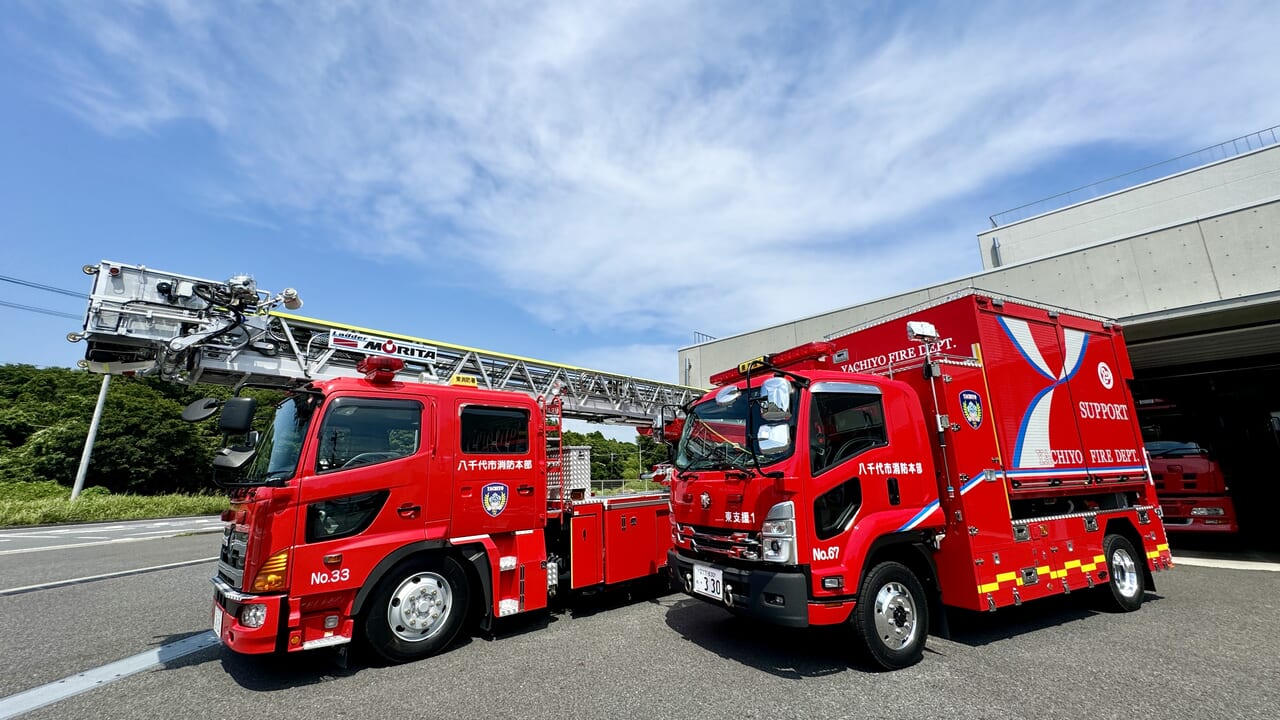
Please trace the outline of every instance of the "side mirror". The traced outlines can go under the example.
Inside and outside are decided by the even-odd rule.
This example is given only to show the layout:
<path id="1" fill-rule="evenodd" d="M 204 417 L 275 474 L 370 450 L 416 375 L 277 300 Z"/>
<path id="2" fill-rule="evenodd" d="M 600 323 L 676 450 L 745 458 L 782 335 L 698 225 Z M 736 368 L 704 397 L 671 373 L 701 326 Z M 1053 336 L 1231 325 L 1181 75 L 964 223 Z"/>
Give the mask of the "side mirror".
<path id="1" fill-rule="evenodd" d="M 246 434 L 251 428 L 257 406 L 257 399 L 250 397 L 234 397 L 224 401 L 219 423 L 220 430 L 228 434 Z"/>
<path id="2" fill-rule="evenodd" d="M 187 422 L 200 422 L 212 416 L 221 405 L 221 401 L 216 398 L 203 398 L 203 399 L 195 401 L 186 406 L 181 415 L 182 419 Z"/>
<path id="3" fill-rule="evenodd" d="M 793 386 L 787 378 L 775 376 L 767 379 L 762 383 L 759 390 L 761 411 L 761 418 L 768 423 L 784 422 L 790 420 L 792 416 L 790 405 Z"/>
<path id="4" fill-rule="evenodd" d="M 250 447 L 234 447 L 230 448 L 223 448 L 215 453 L 212 464 L 215 470 L 237 471 L 253 459 L 256 454 L 256 448 Z"/>
<path id="5" fill-rule="evenodd" d="M 790 447 L 791 441 L 788 424 L 775 424 L 773 425 L 762 425 L 757 432 L 757 442 L 761 453 L 765 455 L 772 455 L 784 452 Z"/>
<path id="6" fill-rule="evenodd" d="M 718 406 L 724 407 L 732 404 L 737 401 L 741 393 L 740 389 L 735 386 L 731 385 L 723 388 L 715 394 L 715 401 Z"/>

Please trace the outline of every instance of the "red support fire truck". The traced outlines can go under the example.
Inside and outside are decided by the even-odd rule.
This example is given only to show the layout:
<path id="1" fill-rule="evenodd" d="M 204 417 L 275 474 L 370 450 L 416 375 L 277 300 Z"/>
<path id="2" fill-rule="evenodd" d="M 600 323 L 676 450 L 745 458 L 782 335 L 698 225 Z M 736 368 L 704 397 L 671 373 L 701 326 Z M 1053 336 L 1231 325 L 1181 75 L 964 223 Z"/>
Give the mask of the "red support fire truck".
<path id="1" fill-rule="evenodd" d="M 673 462 L 676 471 L 671 494 L 674 547 L 667 561 L 687 593 L 740 614 L 792 627 L 851 623 L 874 661 L 888 669 L 920 661 L 932 620 L 941 620 L 944 606 L 989 612 L 1025 601 L 1105 585 L 1104 596 L 1118 610 L 1136 610 L 1153 584 L 1151 574 L 1172 564 L 1127 382 L 1133 377 L 1120 327 L 1105 320 L 976 291 L 967 291 L 835 337 L 750 361 L 711 377 L 716 389 L 689 407 Z"/>
<path id="2" fill-rule="evenodd" d="M 687 404 L 700 390 L 313 320 L 282 312 L 302 305 L 295 290 L 264 294 L 247 275 L 220 282 L 106 261 L 83 268 L 95 279 L 83 332 L 70 337 L 88 344 L 82 367 L 101 373 L 153 373 L 176 382 L 288 389 L 265 433 L 250 429 L 256 402 L 247 396 L 192 404 L 183 416 L 196 421 L 220 412 L 220 426 L 235 442 L 218 452 L 214 463 L 231 498 L 213 592 L 212 625 L 222 643 L 240 653 L 295 651 L 338 645 L 363 636 L 379 654 L 395 662 L 426 657 L 447 647 L 471 615 L 487 628 L 494 618 L 543 609 L 558 591 L 604 587 L 661 574 L 670 548 L 667 491 L 592 499 L 584 479 L 567 475 L 560 426 L 562 416 L 651 426 L 666 406 Z"/>

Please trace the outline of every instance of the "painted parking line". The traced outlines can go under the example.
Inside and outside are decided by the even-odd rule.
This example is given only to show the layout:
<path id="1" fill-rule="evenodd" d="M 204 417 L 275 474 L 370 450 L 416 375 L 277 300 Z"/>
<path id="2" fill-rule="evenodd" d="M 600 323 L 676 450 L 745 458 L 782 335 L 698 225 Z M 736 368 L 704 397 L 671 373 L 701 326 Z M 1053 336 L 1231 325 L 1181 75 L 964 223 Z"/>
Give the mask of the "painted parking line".
<path id="1" fill-rule="evenodd" d="M 115 572 L 49 582 L 12 588 L 0 589 L 0 597 L 65 586 L 112 578 L 136 575 L 162 570 L 216 561 L 218 556 L 177 562 L 154 566 L 119 571 Z"/>
<path id="2" fill-rule="evenodd" d="M 211 630 L 172 643 L 38 687 L 0 699 L 0 720 L 7 720 L 174 660 L 218 644 L 218 640 Z"/>

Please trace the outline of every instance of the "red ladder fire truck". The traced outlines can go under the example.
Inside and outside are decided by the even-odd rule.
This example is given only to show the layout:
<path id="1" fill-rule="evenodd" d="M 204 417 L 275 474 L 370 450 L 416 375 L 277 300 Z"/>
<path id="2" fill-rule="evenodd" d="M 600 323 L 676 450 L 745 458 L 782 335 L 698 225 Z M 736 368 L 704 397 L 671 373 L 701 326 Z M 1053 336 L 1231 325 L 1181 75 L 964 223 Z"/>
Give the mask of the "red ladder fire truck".
<path id="1" fill-rule="evenodd" d="M 1153 584 L 1151 574 L 1172 564 L 1127 382 L 1132 375 L 1120 327 L 1105 320 L 969 290 L 835 337 L 743 363 L 710 378 L 718 388 L 690 406 L 677 444 L 671 493 L 674 545 L 668 563 L 689 594 L 744 615 L 796 627 L 851 623 L 874 661 L 889 669 L 920 661 L 932 619 L 942 620 L 944 606 L 986 612 L 1026 601 L 1106 584 L 1105 596 L 1118 610 L 1136 610 Z"/>
<path id="2" fill-rule="evenodd" d="M 667 491 L 594 499 L 565 477 L 561 417 L 651 426 L 666 406 L 687 404 L 700 390 L 309 319 L 284 312 L 302 305 L 295 290 L 264 294 L 247 275 L 220 282 L 108 261 L 83 268 L 95 279 L 83 332 L 69 338 L 88 342 L 82 367 L 103 374 L 153 373 L 174 382 L 234 385 L 237 395 L 221 404 L 219 423 L 229 437 L 244 439 L 219 451 L 214 462 L 232 501 L 213 585 L 212 625 L 222 643 L 240 653 L 295 651 L 340 645 L 362 636 L 386 659 L 407 662 L 446 648 L 471 615 L 487 628 L 494 618 L 543 609 L 556 592 L 608 586 L 664 573 L 670 532 Z M 264 433 L 250 430 L 256 401 L 237 394 L 245 386 L 289 390 Z M 218 401 L 190 405 L 183 417 L 197 421 L 220 411 Z"/>

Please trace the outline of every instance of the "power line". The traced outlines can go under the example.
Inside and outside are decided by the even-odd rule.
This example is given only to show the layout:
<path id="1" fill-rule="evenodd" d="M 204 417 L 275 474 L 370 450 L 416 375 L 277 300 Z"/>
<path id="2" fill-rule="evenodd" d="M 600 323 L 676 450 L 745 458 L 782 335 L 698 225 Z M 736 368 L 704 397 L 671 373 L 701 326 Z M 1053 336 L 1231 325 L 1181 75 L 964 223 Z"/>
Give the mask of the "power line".
<path id="1" fill-rule="evenodd" d="M 76 320 L 80 320 L 84 318 L 79 315 L 43 308 L 18 304 L 0 300 L 0 306 L 60 317 Z"/>
<path id="2" fill-rule="evenodd" d="M 0 275 L 0 281 L 8 282 L 33 288 L 61 294 L 82 299 L 86 298 L 86 293 L 72 291 L 16 278 Z"/>

